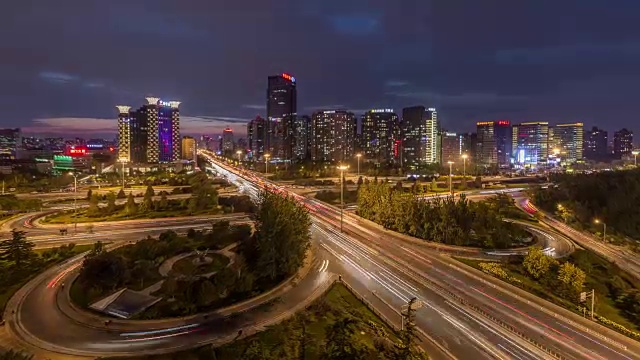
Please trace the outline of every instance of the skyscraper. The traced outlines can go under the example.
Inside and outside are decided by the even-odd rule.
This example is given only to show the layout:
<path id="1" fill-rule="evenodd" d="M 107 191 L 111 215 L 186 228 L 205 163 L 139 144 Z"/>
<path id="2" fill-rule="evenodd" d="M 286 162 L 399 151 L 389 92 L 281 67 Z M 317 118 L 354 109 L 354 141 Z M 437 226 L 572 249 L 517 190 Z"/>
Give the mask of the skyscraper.
<path id="1" fill-rule="evenodd" d="M 477 163 L 487 166 L 509 167 L 512 150 L 512 129 L 509 120 L 499 120 L 497 121 L 491 121 L 477 122 L 477 126 L 476 159 Z"/>
<path id="2" fill-rule="evenodd" d="M 414 170 L 418 169 L 421 165 L 437 163 L 439 160 L 439 150 L 438 141 L 439 124 L 437 116 L 437 112 L 435 108 L 426 108 L 422 106 L 403 108 L 401 127 L 402 135 L 401 149 L 403 166 L 407 167 Z"/>
<path id="3" fill-rule="evenodd" d="M 247 125 L 247 132 L 248 144 L 250 152 L 250 157 L 255 160 L 261 159 L 265 153 L 266 145 L 266 139 L 269 134 L 268 129 L 269 123 L 263 118 L 257 115 L 256 118 L 250 121 Z"/>
<path id="4" fill-rule="evenodd" d="M 196 142 L 194 138 L 190 136 L 183 136 L 182 141 L 182 159 L 185 160 L 195 160 L 196 156 Z"/>
<path id="5" fill-rule="evenodd" d="M 633 132 L 625 128 L 622 129 L 614 133 L 614 139 L 613 144 L 614 154 L 618 157 L 622 157 L 622 156 L 631 154 L 633 147 Z"/>
<path id="6" fill-rule="evenodd" d="M 295 121 L 297 109 L 297 99 L 296 78 L 286 73 L 282 74 L 268 77 L 267 102 L 267 120 L 274 125 L 268 126 L 268 135 L 266 138 L 266 152 L 271 153 L 272 158 L 277 158 L 287 160 L 292 160 L 295 147 Z"/>
<path id="7" fill-rule="evenodd" d="M 535 166 L 546 165 L 549 153 L 549 127 L 548 122 L 527 122 L 513 126 L 512 147 L 514 150 L 515 163 L 525 166 Z"/>
<path id="8" fill-rule="evenodd" d="M 400 158 L 398 152 L 401 132 L 399 119 L 392 109 L 372 109 L 363 115 L 361 123 L 361 142 L 363 154 L 366 161 L 372 161 L 378 163 L 390 163 Z"/>
<path id="9" fill-rule="evenodd" d="M 353 113 L 343 110 L 327 110 L 325 111 L 318 111 L 312 114 L 310 130 L 310 150 L 311 160 L 323 162 L 339 162 L 350 161 L 354 155 L 354 127 L 357 119 Z"/>
<path id="10" fill-rule="evenodd" d="M 233 152 L 234 148 L 234 139 L 233 130 L 228 127 L 223 130 L 221 145 L 221 150 L 223 154 L 225 154 L 229 155 Z"/>
<path id="11" fill-rule="evenodd" d="M 295 141 L 294 160 L 304 160 L 310 157 L 309 148 L 309 133 L 311 120 L 309 116 L 303 115 L 297 115 L 295 122 Z"/>
<path id="12" fill-rule="evenodd" d="M 460 161 L 463 149 L 463 137 L 454 132 L 442 131 L 440 134 L 440 144 L 441 148 L 440 153 L 440 158 L 439 162 L 443 165 L 450 161 L 455 162 Z"/>
<path id="13" fill-rule="evenodd" d="M 12 159 L 16 159 L 18 156 L 18 152 L 22 144 L 21 128 L 10 128 L 8 129 L 0 129 L 0 157 L 5 158 Z"/>
<path id="14" fill-rule="evenodd" d="M 583 147 L 584 136 L 583 123 L 573 123 L 569 124 L 559 124 L 549 128 L 550 154 L 558 150 L 560 158 L 563 163 L 573 163 L 583 159 Z"/>
<path id="15" fill-rule="evenodd" d="M 177 161 L 181 158 L 181 147 L 178 109 L 180 102 L 176 101 L 166 102 L 154 97 L 146 97 L 148 104 L 144 105 L 136 111 L 131 111 L 128 106 L 117 106 L 119 113 L 118 118 L 119 144 L 119 158 L 135 163 L 167 163 Z"/>
<path id="16" fill-rule="evenodd" d="M 590 160 L 602 160 L 607 157 L 609 153 L 608 148 L 608 135 L 607 131 L 598 128 L 594 126 L 591 130 L 587 131 L 584 137 L 584 157 Z"/>

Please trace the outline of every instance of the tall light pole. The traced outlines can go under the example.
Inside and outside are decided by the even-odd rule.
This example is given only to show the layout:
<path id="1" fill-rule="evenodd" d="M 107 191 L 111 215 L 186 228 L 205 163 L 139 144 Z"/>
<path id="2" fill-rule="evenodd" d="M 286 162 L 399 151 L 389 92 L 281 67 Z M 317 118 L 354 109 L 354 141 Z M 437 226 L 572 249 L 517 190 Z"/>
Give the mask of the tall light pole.
<path id="1" fill-rule="evenodd" d="M 342 165 L 341 165 L 337 167 L 340 171 L 340 176 L 341 196 L 340 219 L 340 231 L 343 232 L 343 219 L 344 199 L 344 170 L 348 169 L 348 166 Z"/>
<path id="2" fill-rule="evenodd" d="M 468 157 L 467 153 L 462 155 L 463 163 L 463 178 L 464 186 L 466 189 L 466 161 Z"/>
<path id="3" fill-rule="evenodd" d="M 637 167 L 637 157 L 640 153 L 640 150 L 633 150 L 632 153 L 634 156 L 634 166 Z"/>
<path id="4" fill-rule="evenodd" d="M 603 225 L 603 242 L 607 243 L 606 242 L 606 223 L 604 222 L 602 222 Z M 601 221 L 599 219 L 595 219 L 594 222 L 597 224 L 601 223 Z"/>
<path id="5" fill-rule="evenodd" d="M 357 161 L 357 173 L 359 179 L 360 173 L 360 159 L 362 156 L 361 152 L 360 154 L 359 152 L 357 155 L 356 153 Z"/>
<path id="6" fill-rule="evenodd" d="M 77 232 L 77 184 L 77 176 L 78 175 L 73 172 L 71 172 L 68 174 L 74 177 L 74 233 Z"/>
<path id="7" fill-rule="evenodd" d="M 265 162 L 265 176 L 267 175 L 268 171 L 268 160 L 270 156 L 270 154 L 264 154 Z"/>
<path id="8" fill-rule="evenodd" d="M 449 166 L 450 170 L 449 175 L 449 186 L 450 194 L 453 194 L 452 187 L 452 166 L 454 162 L 450 161 L 448 161 Z"/>
<path id="9" fill-rule="evenodd" d="M 128 160 L 125 158 L 121 158 L 117 161 L 121 162 L 122 166 L 121 170 L 122 174 L 122 189 L 124 192 L 125 188 L 125 162 L 126 164 Z"/>

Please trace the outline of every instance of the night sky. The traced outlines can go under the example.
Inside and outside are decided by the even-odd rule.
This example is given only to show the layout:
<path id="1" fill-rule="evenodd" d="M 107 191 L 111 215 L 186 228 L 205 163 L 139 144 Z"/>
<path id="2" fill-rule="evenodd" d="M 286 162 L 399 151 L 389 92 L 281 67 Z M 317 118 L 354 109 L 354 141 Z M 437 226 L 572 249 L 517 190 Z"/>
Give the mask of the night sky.
<path id="1" fill-rule="evenodd" d="M 316 108 L 347 108 L 359 114 L 369 108 L 390 107 L 401 113 L 401 107 L 420 104 L 437 107 L 444 128 L 456 131 L 472 131 L 477 120 L 508 119 L 514 122 L 541 120 L 549 123 L 583 121 L 586 126 L 599 125 L 610 131 L 626 126 L 639 133 L 640 35 L 640 0 L 577 1 L 561 0 L 373 0 L 248 0 L 220 1 L 208 0 L 102 1 L 80 0 L 42 1 L 7 1 L 0 12 L 0 126 L 19 127 L 30 133 L 90 136 L 116 134 L 116 104 L 141 106 L 146 95 L 182 101 L 182 132 L 191 134 L 216 133 L 229 124 L 244 137 L 246 121 L 258 114 L 264 116 L 267 76 L 287 71 L 298 79 L 298 114 L 309 114 Z"/>

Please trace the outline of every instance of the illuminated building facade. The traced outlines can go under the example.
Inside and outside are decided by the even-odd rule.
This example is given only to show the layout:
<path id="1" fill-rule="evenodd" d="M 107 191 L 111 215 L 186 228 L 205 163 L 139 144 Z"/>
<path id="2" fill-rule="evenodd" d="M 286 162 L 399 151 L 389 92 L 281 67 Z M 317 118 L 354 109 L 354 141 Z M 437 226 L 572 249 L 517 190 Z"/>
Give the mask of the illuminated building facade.
<path id="1" fill-rule="evenodd" d="M 272 158 L 284 160 L 292 160 L 295 148 L 295 121 L 297 113 L 297 97 L 296 78 L 286 73 L 268 77 L 267 100 L 267 119 L 270 124 L 267 128 L 268 133 L 266 137 L 265 151 L 271 154 Z"/>
<path id="2" fill-rule="evenodd" d="M 512 144 L 514 159 L 514 163 L 521 166 L 532 167 L 546 165 L 549 157 L 549 126 L 548 122 L 527 122 L 513 126 Z"/>
<path id="3" fill-rule="evenodd" d="M 295 142 L 294 159 L 299 161 L 304 160 L 310 158 L 309 147 L 309 136 L 311 120 L 310 116 L 302 115 L 297 115 L 295 122 Z"/>
<path id="4" fill-rule="evenodd" d="M 437 163 L 440 159 L 439 152 L 439 124 L 436 109 L 421 106 L 403 108 L 401 127 L 402 138 L 401 143 L 402 165 L 414 170 L 418 170 L 421 165 Z"/>
<path id="5" fill-rule="evenodd" d="M 343 110 L 328 110 L 315 112 L 311 117 L 310 134 L 310 156 L 312 161 L 327 162 L 331 162 L 335 163 L 349 161 L 354 157 L 354 136 L 355 132 L 356 118 L 353 113 Z"/>
<path id="6" fill-rule="evenodd" d="M 512 128 L 509 120 L 499 120 L 497 121 L 489 121 L 477 122 L 476 141 L 476 160 L 478 164 L 488 166 L 509 167 L 512 153 Z"/>
<path id="7" fill-rule="evenodd" d="M 608 157 L 609 153 L 608 148 L 608 132 L 604 130 L 594 126 L 591 130 L 586 131 L 584 138 L 584 152 L 583 150 L 584 157 L 590 160 L 602 160 Z"/>
<path id="8" fill-rule="evenodd" d="M 463 151 L 463 136 L 454 132 L 442 131 L 440 134 L 440 143 L 441 147 L 440 154 L 440 164 L 446 164 L 450 161 L 455 162 L 459 162 Z"/>
<path id="9" fill-rule="evenodd" d="M 269 124 L 265 119 L 257 115 L 256 118 L 250 121 L 247 125 L 247 131 L 248 145 L 250 152 L 249 157 L 255 160 L 260 160 L 265 153 L 267 137 L 269 134 L 268 128 Z"/>
<path id="10" fill-rule="evenodd" d="M 630 155 L 633 150 L 633 132 L 632 132 L 625 128 L 622 129 L 614 133 L 613 146 L 614 153 L 617 157 L 621 157 L 626 155 Z"/>
<path id="11" fill-rule="evenodd" d="M 18 152 L 22 144 L 21 129 L 17 128 L 10 128 L 6 129 L 0 129 L 0 157 L 4 159 L 16 159 L 18 156 Z"/>
<path id="12" fill-rule="evenodd" d="M 234 148 L 234 136 L 233 131 L 231 128 L 227 127 L 227 128 L 223 130 L 222 138 L 221 143 L 221 151 L 223 154 L 227 154 L 229 155 L 233 152 Z"/>
<path id="13" fill-rule="evenodd" d="M 399 159 L 399 155 L 401 136 L 400 122 L 397 114 L 391 109 L 372 109 L 363 115 L 361 121 L 361 148 L 365 161 L 374 162 L 378 164 L 387 164 Z"/>
<path id="14" fill-rule="evenodd" d="M 194 138 L 189 136 L 183 136 L 182 141 L 182 159 L 185 160 L 195 160 L 196 158 L 196 142 Z"/>
<path id="15" fill-rule="evenodd" d="M 155 97 L 146 97 L 147 103 L 136 111 L 131 111 L 129 106 L 117 106 L 119 113 L 118 118 L 119 158 L 137 164 L 171 163 L 180 160 L 181 154 L 180 128 L 179 119 L 179 108 L 180 102 L 174 101 L 165 102 Z"/>
<path id="16" fill-rule="evenodd" d="M 559 124 L 549 128 L 549 153 L 552 154 L 557 155 L 562 163 L 566 163 L 568 164 L 583 160 L 584 136 L 584 127 L 583 123 L 571 123 L 569 124 Z"/>

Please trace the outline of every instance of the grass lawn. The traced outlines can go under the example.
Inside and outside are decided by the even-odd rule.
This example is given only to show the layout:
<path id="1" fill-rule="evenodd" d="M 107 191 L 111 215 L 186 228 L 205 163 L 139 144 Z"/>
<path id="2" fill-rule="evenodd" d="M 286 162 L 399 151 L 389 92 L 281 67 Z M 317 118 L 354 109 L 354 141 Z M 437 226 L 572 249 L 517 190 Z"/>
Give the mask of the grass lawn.
<path id="1" fill-rule="evenodd" d="M 546 300 L 550 301 L 571 311 L 578 313 L 577 308 L 578 304 L 555 295 L 554 289 L 547 288 L 541 283 L 525 275 L 525 271 L 521 265 L 515 264 L 502 264 L 502 268 L 511 276 L 521 282 L 521 284 L 512 284 Z M 621 312 L 615 306 L 615 301 L 609 297 L 605 291 L 598 291 L 604 282 L 598 275 L 591 271 L 591 274 L 587 274 L 587 279 L 585 285 L 585 289 L 591 289 L 595 287 L 591 285 L 599 284 L 596 290 L 596 296 L 595 311 L 596 313 L 629 329 L 636 331 L 640 330 L 640 324 L 635 324 L 624 317 Z M 458 261 L 480 270 L 478 264 L 488 261 L 466 259 L 453 257 Z"/>
<path id="2" fill-rule="evenodd" d="M 221 211 L 218 209 L 211 209 L 193 213 L 185 209 L 161 211 L 152 211 L 144 213 L 140 213 L 133 215 L 129 215 L 122 211 L 107 216 L 95 217 L 90 217 L 86 216 L 86 210 L 82 209 L 83 210 L 78 210 L 74 217 L 73 211 L 54 214 L 46 217 L 42 221 L 42 223 L 55 224 L 91 223 L 113 221 L 127 220 L 146 219 L 167 218 L 172 217 L 191 216 L 207 214 L 217 214 Z"/>
<path id="3" fill-rule="evenodd" d="M 280 354 L 282 360 L 288 359 L 282 355 L 285 347 L 292 348 L 298 346 L 301 333 L 300 324 L 304 321 L 306 325 L 306 337 L 308 341 L 305 347 L 304 359 L 311 360 L 321 359 L 321 353 L 324 347 L 327 327 L 333 324 L 344 315 L 350 315 L 358 319 L 356 338 L 367 347 L 372 348 L 375 338 L 384 337 L 397 342 L 396 334 L 379 318 L 373 313 L 343 285 L 336 282 L 324 296 L 317 300 L 306 309 L 298 313 L 292 318 L 274 326 L 262 332 L 238 341 L 233 342 L 215 349 L 205 346 L 192 350 L 162 355 L 121 358 L 117 359 L 143 360 L 141 359 L 157 360 L 214 359 L 239 360 L 247 358 L 247 349 L 259 347 L 263 352 L 268 353 L 275 359 Z"/>
<path id="4" fill-rule="evenodd" d="M 205 256 L 211 259 L 211 262 L 197 266 L 193 264 L 193 260 L 196 259 L 196 255 L 190 256 L 177 261 L 173 266 L 172 270 L 180 274 L 184 274 L 201 275 L 219 271 L 224 268 L 229 264 L 230 260 L 228 257 L 217 253 L 209 253 Z"/>

